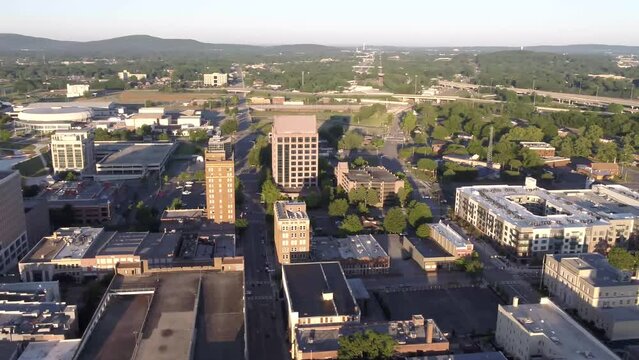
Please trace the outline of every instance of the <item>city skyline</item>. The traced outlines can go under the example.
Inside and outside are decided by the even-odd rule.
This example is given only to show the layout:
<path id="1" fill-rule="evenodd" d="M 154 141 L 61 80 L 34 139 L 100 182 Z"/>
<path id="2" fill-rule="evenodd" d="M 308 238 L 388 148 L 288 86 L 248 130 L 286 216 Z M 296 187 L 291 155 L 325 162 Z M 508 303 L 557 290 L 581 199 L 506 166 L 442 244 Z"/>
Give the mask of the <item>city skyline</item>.
<path id="1" fill-rule="evenodd" d="M 594 1 L 567 1 L 559 3 L 543 0 L 530 7 L 505 1 L 482 2 L 460 1 L 430 4 L 407 1 L 392 6 L 378 1 L 368 2 L 364 5 L 358 2 L 339 3 L 333 0 L 329 0 L 311 9 L 302 7 L 289 0 L 274 3 L 246 2 L 242 8 L 230 3 L 209 3 L 199 0 L 183 2 L 178 6 L 167 0 L 152 2 L 145 0 L 127 4 L 114 14 L 119 26 L 109 26 L 107 6 L 70 0 L 63 5 L 48 3 L 11 2 L 5 5 L 6 13 L 20 14 L 20 17 L 7 17 L 0 26 L 0 33 L 16 33 L 59 40 L 93 41 L 135 34 L 145 34 L 165 38 L 186 38 L 211 43 L 228 43 L 262 45 L 309 43 L 342 46 L 354 46 L 363 44 L 427 47 L 567 45 L 580 44 L 639 45 L 639 34 L 626 31 L 635 23 L 634 14 L 639 13 L 639 4 L 628 1 L 618 0 L 607 3 L 608 7 L 620 9 L 613 17 L 601 17 L 601 4 Z M 100 17 L 105 26 L 96 26 L 96 16 Z M 175 19 L 191 19 L 178 23 Z"/>

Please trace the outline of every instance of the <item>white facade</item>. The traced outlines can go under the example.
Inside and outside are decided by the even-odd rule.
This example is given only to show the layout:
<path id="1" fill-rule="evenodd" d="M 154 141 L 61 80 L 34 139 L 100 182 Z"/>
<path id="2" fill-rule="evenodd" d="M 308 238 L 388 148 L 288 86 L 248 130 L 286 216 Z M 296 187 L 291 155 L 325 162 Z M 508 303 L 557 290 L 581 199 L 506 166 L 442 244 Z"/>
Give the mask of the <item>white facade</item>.
<path id="1" fill-rule="evenodd" d="M 85 95 L 85 93 L 89 92 L 89 85 L 83 84 L 77 84 L 75 85 L 69 84 L 66 85 L 67 89 L 67 98 L 70 98 L 81 97 Z"/>
<path id="2" fill-rule="evenodd" d="M 123 72 L 118 72 L 118 76 L 120 80 L 127 81 L 134 77 L 138 80 L 142 80 L 147 78 L 147 74 L 137 73 L 131 73 L 126 70 L 121 71 Z"/>
<path id="3" fill-rule="evenodd" d="M 57 131 L 51 138 L 51 147 L 52 161 L 54 172 L 69 171 L 75 171 L 80 172 L 87 171 L 92 174 L 94 168 L 94 145 L 93 136 L 90 130 L 82 129 L 84 130 L 69 130 Z"/>
<path id="4" fill-rule="evenodd" d="M 203 74 L 203 84 L 206 86 L 210 86 L 217 87 L 226 86 L 228 83 L 228 75 L 224 73 L 211 73 L 207 74 Z"/>

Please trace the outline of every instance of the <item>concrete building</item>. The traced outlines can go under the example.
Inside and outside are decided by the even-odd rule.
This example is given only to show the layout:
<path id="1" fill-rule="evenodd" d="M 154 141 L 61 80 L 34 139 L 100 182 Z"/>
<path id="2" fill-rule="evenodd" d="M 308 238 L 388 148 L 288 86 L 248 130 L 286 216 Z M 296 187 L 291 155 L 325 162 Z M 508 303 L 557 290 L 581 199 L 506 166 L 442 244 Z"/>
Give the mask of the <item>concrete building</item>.
<path id="1" fill-rule="evenodd" d="M 46 200 L 51 217 L 55 219 L 61 216 L 69 216 L 64 212 L 65 206 L 70 206 L 73 213 L 74 224 L 82 226 L 104 224 L 108 223 L 113 219 L 115 208 L 115 204 L 123 194 L 120 192 L 121 184 L 108 182 L 100 182 L 89 180 L 81 181 L 60 181 L 50 186 L 38 196 Z"/>
<path id="2" fill-rule="evenodd" d="M 565 309 L 575 310 L 580 318 L 593 323 L 597 327 L 605 330 L 607 337 L 612 340 L 639 339 L 639 281 L 631 278 L 629 274 L 614 268 L 603 255 L 593 253 L 591 254 L 565 255 L 545 255 L 543 283 L 547 288 L 549 293 L 556 303 Z M 629 322 L 635 326 L 624 326 L 623 322 Z"/>
<path id="3" fill-rule="evenodd" d="M 67 98 L 73 98 L 86 96 L 84 95 L 89 92 L 89 85 L 85 84 L 76 84 L 74 85 L 70 84 L 66 84 L 67 94 Z"/>
<path id="4" fill-rule="evenodd" d="M 432 239 L 426 238 L 426 239 L 402 237 L 402 249 L 407 252 L 410 256 L 419 266 L 419 267 L 428 272 L 435 271 L 439 268 L 451 268 L 458 258 L 445 250 L 445 249 Z"/>
<path id="5" fill-rule="evenodd" d="M 349 276 L 354 276 L 376 274 L 388 273 L 390 266 L 390 257 L 380 245 L 373 235 L 355 235 L 344 238 L 323 238 L 314 237 L 311 242 L 311 259 L 314 261 L 339 261 L 345 274 Z"/>
<path id="6" fill-rule="evenodd" d="M 619 164 L 615 163 L 595 162 L 590 161 L 586 164 L 580 164 L 576 166 L 577 172 L 592 178 L 596 180 L 601 180 L 610 179 L 616 177 L 620 175 L 620 169 Z"/>
<path id="7" fill-rule="evenodd" d="M 20 258 L 29 250 L 26 225 L 26 220 L 22 195 L 21 180 L 21 175 L 16 171 L 14 172 L 0 172 L 0 269 L 0 274 L 4 274 L 15 266 Z"/>
<path id="8" fill-rule="evenodd" d="M 304 187 L 317 186 L 319 169 L 318 162 L 318 134 L 315 116 L 301 116 L 275 116 L 271 135 L 272 151 L 272 170 L 275 183 L 288 192 L 298 192 Z"/>
<path id="9" fill-rule="evenodd" d="M 444 223 L 440 220 L 438 223 L 428 224 L 431 230 L 430 237 L 446 251 L 457 258 L 471 255 L 474 248 L 473 244 L 448 224 Z"/>
<path id="10" fill-rule="evenodd" d="M 0 284 L 0 335 L 0 339 L 14 342 L 25 341 L 51 341 L 62 340 L 78 336 L 77 311 L 76 306 L 60 302 L 60 293 L 57 282 L 47 282 L 45 283 L 32 283 Z"/>
<path id="11" fill-rule="evenodd" d="M 543 142 L 527 142 L 523 141 L 519 143 L 524 149 L 528 149 L 534 152 L 538 155 L 543 158 L 548 157 L 555 157 L 555 147 L 547 143 Z"/>
<path id="12" fill-rule="evenodd" d="M 118 72 L 118 77 L 120 80 L 127 81 L 132 81 L 134 77 L 139 81 L 147 78 L 147 75 L 142 73 L 132 73 L 126 70 L 122 70 L 124 71 Z"/>
<path id="13" fill-rule="evenodd" d="M 534 179 L 526 178 L 526 186 L 487 185 L 460 187 L 456 191 L 455 214 L 470 224 L 508 250 L 520 257 L 541 256 L 547 253 L 561 254 L 565 253 L 572 254 L 596 251 L 604 252 L 612 246 L 628 239 L 637 232 L 639 215 L 639 194 L 619 185 L 596 185 L 589 189 L 563 190 L 550 191 L 537 187 Z"/>
<path id="14" fill-rule="evenodd" d="M 516 297 L 511 305 L 498 305 L 498 314 L 495 335 L 495 341 L 507 356 L 517 360 L 542 359 L 576 359 L 580 358 L 593 359 L 619 360 L 619 357 L 610 350 L 551 301 L 546 298 L 542 298 L 539 304 L 519 304 Z"/>
<path id="15" fill-rule="evenodd" d="M 228 74 L 224 73 L 209 73 L 207 74 L 203 74 L 203 85 L 206 86 L 219 87 L 226 86 L 228 83 Z"/>
<path id="16" fill-rule="evenodd" d="M 205 185 L 207 217 L 217 223 L 235 223 L 235 178 L 233 145 L 230 138 L 217 135 L 209 139 L 208 146 L 205 152 Z"/>
<path id="17" fill-rule="evenodd" d="M 372 167 L 365 167 L 361 169 L 349 169 L 348 162 L 339 162 L 335 169 L 335 175 L 337 180 L 337 184 L 343 189 L 348 192 L 359 187 L 363 187 L 367 189 L 373 189 L 377 191 L 379 195 L 379 202 L 376 204 L 370 204 L 381 207 L 390 202 L 396 201 L 398 191 L 403 188 L 404 182 L 397 177 L 382 166 Z"/>
<path id="18" fill-rule="evenodd" d="M 43 237 L 49 235 L 51 231 L 50 217 L 48 205 L 46 199 L 39 197 L 33 198 L 24 198 L 24 210 L 25 214 L 28 243 L 28 247 L 29 249 L 36 245 Z"/>
<path id="19" fill-rule="evenodd" d="M 396 352 L 400 354 L 436 353 L 446 353 L 449 349 L 448 341 L 433 321 L 417 314 L 405 321 L 361 323 L 361 312 L 349 283 L 338 262 L 317 262 L 282 265 L 282 280 L 288 316 L 288 330 L 291 348 L 291 358 L 296 359 L 335 359 L 339 348 L 338 339 L 343 336 L 347 336 L 363 331 L 370 330 L 389 335 L 396 340 Z"/>
<path id="20" fill-rule="evenodd" d="M 96 161 L 96 179 L 105 181 L 112 180 L 138 179 L 148 175 L 159 176 L 163 173 L 170 156 L 177 147 L 177 143 L 143 143 L 121 142 L 108 142 L 96 142 L 95 147 Z"/>
<path id="21" fill-rule="evenodd" d="M 169 126 L 172 120 L 171 116 L 167 115 L 163 107 L 144 107 L 139 109 L 137 113 L 130 116 L 125 119 L 125 124 L 127 128 L 132 129 L 137 129 L 143 126 L 149 126 L 153 128 L 160 126 Z"/>
<path id="22" fill-rule="evenodd" d="M 92 174 L 95 170 L 94 137 L 92 131 L 88 129 L 71 129 L 67 130 L 57 130 L 51 137 L 51 152 L 53 168 L 54 172 L 72 171 Z"/>
<path id="23" fill-rule="evenodd" d="M 306 211 L 306 202 L 277 201 L 274 205 L 274 239 L 276 251 L 278 259 L 281 264 L 304 261 L 308 260 L 310 256 L 311 237 L 310 220 Z"/>

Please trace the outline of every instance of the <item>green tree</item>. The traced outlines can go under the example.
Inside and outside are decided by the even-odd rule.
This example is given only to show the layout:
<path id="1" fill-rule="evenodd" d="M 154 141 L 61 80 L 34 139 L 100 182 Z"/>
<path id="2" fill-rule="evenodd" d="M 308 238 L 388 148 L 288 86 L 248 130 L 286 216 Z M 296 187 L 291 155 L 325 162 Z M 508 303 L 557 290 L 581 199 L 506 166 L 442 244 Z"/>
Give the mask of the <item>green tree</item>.
<path id="1" fill-rule="evenodd" d="M 152 131 L 152 130 L 151 126 L 147 125 L 142 125 L 142 126 L 136 129 L 135 131 L 137 136 L 146 136 L 151 135 Z"/>
<path id="2" fill-rule="evenodd" d="M 353 214 L 350 214 L 345 217 L 340 226 L 340 230 L 352 235 L 352 234 L 356 234 L 362 231 L 363 230 L 363 226 L 358 216 Z"/>
<path id="3" fill-rule="evenodd" d="M 612 103 L 610 104 L 609 104 L 607 108 L 608 112 L 619 114 L 623 113 L 624 108 L 623 105 Z"/>
<path id="4" fill-rule="evenodd" d="M 202 129 L 200 129 L 196 130 L 190 131 L 189 136 L 190 141 L 197 143 L 203 143 L 208 140 L 208 135 L 206 130 Z"/>
<path id="5" fill-rule="evenodd" d="M 158 136 L 158 140 L 162 141 L 166 141 L 170 140 L 170 138 L 168 134 L 166 133 L 162 133 Z"/>
<path id="6" fill-rule="evenodd" d="M 363 139 L 362 135 L 355 131 L 348 131 L 341 139 L 338 144 L 339 148 L 345 150 L 349 150 L 358 149 L 362 147 Z"/>
<path id="7" fill-rule="evenodd" d="M 416 230 L 416 235 L 421 238 L 426 238 L 430 236 L 431 230 L 430 232 L 430 227 L 426 224 L 422 224 L 418 226 Z"/>
<path id="8" fill-rule="evenodd" d="M 364 202 L 366 206 L 375 205 L 379 204 L 380 202 L 380 193 L 375 189 L 371 188 L 366 190 L 366 193 Z"/>
<path id="9" fill-rule="evenodd" d="M 240 232 L 242 232 L 248 227 L 249 223 L 247 219 L 243 218 L 239 218 L 235 220 L 235 228 Z"/>
<path id="10" fill-rule="evenodd" d="M 366 188 L 362 186 L 359 186 L 350 190 L 348 193 L 348 198 L 350 203 L 353 204 L 360 202 L 365 202 L 366 198 Z"/>
<path id="11" fill-rule="evenodd" d="M 383 138 L 379 137 L 375 137 L 371 142 L 371 145 L 377 150 L 379 150 L 384 146 L 385 142 Z"/>
<path id="12" fill-rule="evenodd" d="M 605 143 L 599 142 L 597 147 L 596 152 L 595 158 L 600 161 L 607 162 L 612 162 L 616 160 L 617 156 L 617 145 L 611 142 Z"/>
<path id="13" fill-rule="evenodd" d="M 318 208 L 321 204 L 321 199 L 322 201 L 321 194 L 317 191 L 312 191 L 308 193 L 303 197 L 303 200 L 306 204 L 308 209 L 313 209 Z"/>
<path id="14" fill-rule="evenodd" d="M 357 168 L 359 168 L 364 167 L 368 165 L 368 161 L 366 160 L 361 156 L 360 156 L 353 160 L 352 165 Z"/>
<path id="15" fill-rule="evenodd" d="M 437 169 L 437 163 L 435 160 L 426 158 L 421 158 L 417 163 L 417 168 L 421 170 L 424 170 L 433 171 Z"/>
<path id="16" fill-rule="evenodd" d="M 637 268 L 638 264 L 638 257 L 634 256 L 627 251 L 623 248 L 619 247 L 613 247 L 609 252 L 607 257 L 610 264 L 615 267 L 621 270 L 631 271 Z"/>
<path id="17" fill-rule="evenodd" d="M 391 358 L 394 352 L 395 342 L 393 338 L 387 334 L 379 334 L 369 329 L 364 332 L 359 332 L 352 335 L 340 337 L 338 341 L 339 345 L 338 355 L 338 359 L 343 360 L 382 360 Z"/>
<path id="18" fill-rule="evenodd" d="M 403 147 L 405 148 L 401 148 L 398 153 L 399 158 L 405 160 L 409 158 L 413 155 L 413 148 L 409 147 Z"/>
<path id="19" fill-rule="evenodd" d="M 181 199 L 179 198 L 174 198 L 168 207 L 168 209 L 174 210 L 181 209 L 183 205 Z"/>
<path id="20" fill-rule="evenodd" d="M 592 152 L 592 141 L 587 138 L 588 137 L 583 136 L 578 138 L 577 138 L 574 143 L 574 155 L 577 156 L 586 157 L 590 157 L 590 156 Z"/>
<path id="21" fill-rule="evenodd" d="M 74 172 L 70 171 L 68 171 L 65 176 L 65 181 L 76 181 L 77 179 L 76 174 Z"/>
<path id="22" fill-rule="evenodd" d="M 269 175 L 262 185 L 262 197 L 266 205 L 266 213 L 272 215 L 273 213 L 273 207 L 274 203 L 280 199 L 282 195 L 277 186 Z"/>
<path id="23" fill-rule="evenodd" d="M 238 131 L 239 125 L 237 119 L 233 118 L 229 119 L 228 119 L 223 122 L 220 128 L 222 135 L 230 135 L 235 133 Z"/>
<path id="24" fill-rule="evenodd" d="M 399 190 L 397 195 L 399 200 L 400 206 L 404 207 L 406 205 L 412 194 L 414 189 L 410 183 L 406 178 L 404 181 L 404 186 Z"/>
<path id="25" fill-rule="evenodd" d="M 336 199 L 330 203 L 328 208 L 328 212 L 329 216 L 340 217 L 344 217 L 349 207 L 348 201 L 345 199 Z"/>
<path id="26" fill-rule="evenodd" d="M 415 115 L 413 113 L 411 109 L 410 111 L 406 112 L 406 113 L 402 119 L 402 123 L 401 124 L 402 129 L 406 134 L 410 134 L 415 128 L 417 124 L 417 119 Z"/>
<path id="27" fill-rule="evenodd" d="M 408 220 L 409 224 L 415 228 L 424 223 L 431 222 L 433 217 L 432 212 L 430 208 L 427 204 L 418 202 L 414 202 L 409 210 L 408 216 Z"/>
<path id="28" fill-rule="evenodd" d="M 441 140 L 443 140 L 447 138 L 450 134 L 448 130 L 444 127 L 439 125 L 436 125 L 433 129 L 431 135 L 434 139 Z"/>
<path id="29" fill-rule="evenodd" d="M 604 132 L 603 129 L 599 126 L 595 124 L 594 124 L 587 127 L 583 134 L 583 138 L 584 137 L 592 142 L 595 142 L 600 140 L 604 136 Z"/>
<path id="30" fill-rule="evenodd" d="M 472 254 L 458 259 L 456 263 L 458 266 L 468 273 L 472 274 L 476 274 L 480 273 L 483 269 L 483 265 L 481 261 L 477 252 L 473 252 Z"/>
<path id="31" fill-rule="evenodd" d="M 11 132 L 7 130 L 0 129 L 0 141 L 4 142 L 8 141 L 11 137 Z"/>
<path id="32" fill-rule="evenodd" d="M 393 233 L 397 234 L 404 231 L 406 227 L 406 217 L 402 209 L 398 207 L 394 207 L 389 210 L 386 214 L 383 224 L 384 228 L 387 233 Z"/>

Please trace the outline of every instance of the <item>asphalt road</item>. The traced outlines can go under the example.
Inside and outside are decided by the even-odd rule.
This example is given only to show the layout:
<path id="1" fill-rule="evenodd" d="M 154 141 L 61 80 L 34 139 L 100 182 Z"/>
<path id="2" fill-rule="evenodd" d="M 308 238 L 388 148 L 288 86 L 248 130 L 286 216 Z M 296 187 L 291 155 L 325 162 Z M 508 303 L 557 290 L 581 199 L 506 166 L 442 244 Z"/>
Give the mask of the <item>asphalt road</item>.
<path id="1" fill-rule="evenodd" d="M 253 360 L 280 359 L 289 359 L 290 356 L 286 348 L 285 335 L 285 329 L 279 296 L 279 286 L 273 278 L 271 271 L 275 269 L 276 264 L 272 239 L 272 230 L 267 228 L 264 209 L 260 203 L 259 190 L 259 177 L 254 169 L 250 169 L 246 161 L 248 153 L 253 146 L 254 135 L 249 132 L 251 120 L 245 98 L 241 95 L 238 109 L 239 131 L 236 135 L 235 144 L 235 159 L 236 173 L 243 185 L 244 191 L 244 203 L 242 208 L 237 210 L 238 214 L 244 212 L 249 223 L 248 227 L 240 238 L 241 250 L 245 260 L 246 320 L 249 359 Z"/>

